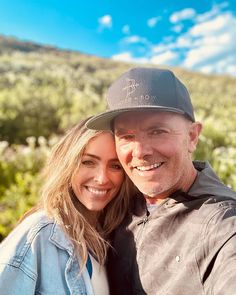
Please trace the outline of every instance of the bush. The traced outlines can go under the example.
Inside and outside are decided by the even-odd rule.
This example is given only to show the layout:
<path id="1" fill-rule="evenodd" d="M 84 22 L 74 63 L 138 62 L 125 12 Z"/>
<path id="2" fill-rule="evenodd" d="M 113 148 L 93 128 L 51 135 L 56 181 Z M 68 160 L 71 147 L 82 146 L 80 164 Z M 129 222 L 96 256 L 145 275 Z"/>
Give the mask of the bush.
<path id="1" fill-rule="evenodd" d="M 36 139 L 32 137 L 27 139 L 27 145 L 15 145 L 10 147 L 7 142 L 0 142 L 0 176 L 1 174 L 0 183 L 0 241 L 12 230 L 16 223 L 22 215 L 36 203 L 39 197 L 41 184 L 40 176 L 40 172 L 50 151 L 51 142 L 48 142 L 41 136 L 38 141 L 38 146 L 36 146 Z"/>

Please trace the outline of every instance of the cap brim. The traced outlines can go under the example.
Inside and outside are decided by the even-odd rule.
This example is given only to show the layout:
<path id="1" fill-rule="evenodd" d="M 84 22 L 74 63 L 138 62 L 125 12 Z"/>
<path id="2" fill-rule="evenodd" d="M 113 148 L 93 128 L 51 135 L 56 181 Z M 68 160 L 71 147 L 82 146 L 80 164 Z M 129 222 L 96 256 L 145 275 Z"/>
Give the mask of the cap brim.
<path id="1" fill-rule="evenodd" d="M 93 117 L 87 121 L 86 126 L 87 128 L 95 130 L 112 130 L 112 123 L 115 118 L 119 115 L 124 113 L 136 111 L 142 111 L 146 110 L 146 111 L 150 110 L 161 111 L 173 112 L 184 115 L 184 113 L 182 110 L 174 108 L 169 107 L 157 106 L 134 106 L 136 107 L 132 107 L 123 109 L 122 108 L 101 113 Z"/>

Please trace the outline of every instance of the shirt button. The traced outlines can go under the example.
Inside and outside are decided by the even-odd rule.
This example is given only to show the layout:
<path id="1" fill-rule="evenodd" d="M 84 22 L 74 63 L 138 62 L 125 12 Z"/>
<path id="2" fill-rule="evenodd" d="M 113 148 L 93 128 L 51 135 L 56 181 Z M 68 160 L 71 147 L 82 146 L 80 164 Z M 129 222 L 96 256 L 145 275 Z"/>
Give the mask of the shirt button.
<path id="1" fill-rule="evenodd" d="M 175 260 L 176 258 L 176 262 L 180 262 L 180 256 L 176 256 Z"/>

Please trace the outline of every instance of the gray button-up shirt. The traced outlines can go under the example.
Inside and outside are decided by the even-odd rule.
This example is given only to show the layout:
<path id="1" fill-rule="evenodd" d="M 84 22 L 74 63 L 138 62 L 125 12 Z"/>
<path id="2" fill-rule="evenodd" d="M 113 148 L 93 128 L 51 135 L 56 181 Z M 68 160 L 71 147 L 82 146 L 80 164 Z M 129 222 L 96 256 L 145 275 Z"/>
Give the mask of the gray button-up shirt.
<path id="1" fill-rule="evenodd" d="M 116 231 L 113 242 L 114 252 L 110 253 L 108 264 L 112 295 L 120 294 L 177 295 L 232 295 L 236 293 L 236 194 L 221 183 L 211 168 L 207 163 L 194 163 L 198 173 L 197 178 L 188 193 L 177 192 L 163 202 L 149 214 L 142 199 L 136 198 L 132 214 L 126 219 L 126 223 Z"/>

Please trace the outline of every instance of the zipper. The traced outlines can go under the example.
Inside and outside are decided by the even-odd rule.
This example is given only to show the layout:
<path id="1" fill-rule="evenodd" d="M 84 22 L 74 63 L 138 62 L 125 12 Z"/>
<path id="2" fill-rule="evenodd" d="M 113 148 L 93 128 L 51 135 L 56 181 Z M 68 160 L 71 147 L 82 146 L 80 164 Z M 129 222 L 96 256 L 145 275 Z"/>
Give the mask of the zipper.
<path id="1" fill-rule="evenodd" d="M 141 225 L 142 224 L 143 224 L 143 228 L 147 222 L 148 222 L 150 213 L 147 211 L 147 215 L 144 217 L 146 218 L 144 218 L 140 221 L 137 223 L 137 226 Z"/>
<path id="2" fill-rule="evenodd" d="M 147 211 L 146 215 L 142 220 L 138 221 L 136 225 L 140 228 L 139 229 L 137 233 L 136 240 L 135 238 L 136 242 L 136 246 L 138 249 L 140 242 L 141 244 L 141 237 L 145 226 L 149 220 L 149 215 L 151 214 Z"/>

